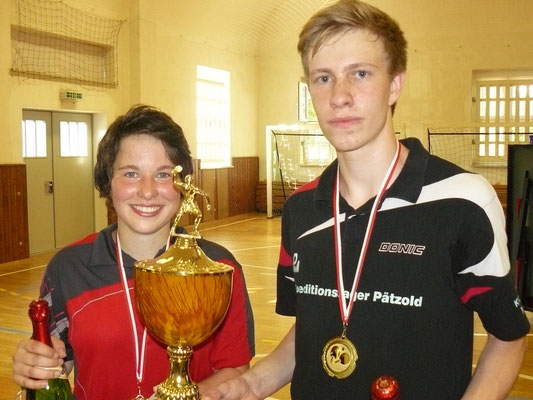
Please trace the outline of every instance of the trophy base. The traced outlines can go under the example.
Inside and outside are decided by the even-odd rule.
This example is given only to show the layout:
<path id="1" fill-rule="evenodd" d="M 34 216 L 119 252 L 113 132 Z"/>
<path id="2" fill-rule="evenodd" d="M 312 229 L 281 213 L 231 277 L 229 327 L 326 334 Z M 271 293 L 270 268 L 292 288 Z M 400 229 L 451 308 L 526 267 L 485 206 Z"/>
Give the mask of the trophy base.
<path id="1" fill-rule="evenodd" d="M 192 347 L 187 345 L 178 345 L 174 347 L 168 345 L 167 352 L 169 356 L 170 368 L 170 374 L 168 378 L 157 387 L 155 395 L 155 400 L 200 400 L 198 387 L 190 378 L 188 372 L 188 367 L 192 351 Z"/>

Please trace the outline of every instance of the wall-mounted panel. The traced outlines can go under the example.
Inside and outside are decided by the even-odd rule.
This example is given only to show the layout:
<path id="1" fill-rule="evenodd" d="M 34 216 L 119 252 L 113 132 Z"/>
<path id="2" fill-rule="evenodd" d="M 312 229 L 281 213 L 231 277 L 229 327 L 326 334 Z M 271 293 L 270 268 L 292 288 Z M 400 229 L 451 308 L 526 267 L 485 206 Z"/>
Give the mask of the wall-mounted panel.
<path id="1" fill-rule="evenodd" d="M 23 164 L 0 164 L 0 263 L 23 259 L 29 257 L 29 243 L 27 211 L 26 166 Z"/>

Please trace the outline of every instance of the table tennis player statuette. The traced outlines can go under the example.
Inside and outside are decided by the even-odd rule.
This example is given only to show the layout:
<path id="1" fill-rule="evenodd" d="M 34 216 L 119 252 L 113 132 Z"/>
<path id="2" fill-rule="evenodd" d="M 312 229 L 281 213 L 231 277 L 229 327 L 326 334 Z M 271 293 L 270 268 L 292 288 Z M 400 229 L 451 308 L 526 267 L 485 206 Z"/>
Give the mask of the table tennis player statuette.
<path id="1" fill-rule="evenodd" d="M 166 344 L 170 362 L 170 373 L 166 380 L 158 386 L 155 396 L 156 400 L 199 400 L 198 386 L 190 378 L 188 368 L 193 346 L 201 343 L 213 334 L 225 317 L 231 299 L 233 267 L 211 260 L 196 243 L 200 236 L 197 230 L 202 214 L 195 201 L 195 195 L 201 195 L 208 199 L 206 194 L 191 184 L 192 177 L 188 174 L 182 183 L 179 179 L 179 173 L 183 169 L 179 166 L 173 170 L 175 188 L 183 193 L 182 204 L 169 234 L 177 239 L 161 256 L 151 260 L 142 260 L 135 263 L 134 276 L 135 293 L 138 311 L 143 322 L 149 332 L 162 343 Z M 195 218 L 194 228 L 190 234 L 176 234 L 177 224 L 184 213 L 192 213 Z"/>
<path id="2" fill-rule="evenodd" d="M 198 232 L 198 227 L 202 217 L 202 212 L 195 200 L 196 195 L 200 195 L 205 198 L 208 212 L 211 208 L 209 195 L 192 184 L 192 175 L 189 174 L 185 176 L 184 181 L 181 181 L 179 173 L 184 169 L 179 165 L 172 170 L 174 186 L 177 190 L 181 191 L 182 195 L 183 195 L 180 209 L 174 221 L 170 234 L 172 235 L 176 235 L 176 229 L 181 218 L 186 212 L 194 216 L 194 223 L 192 232 L 189 235 L 200 239 L 200 235 Z"/>

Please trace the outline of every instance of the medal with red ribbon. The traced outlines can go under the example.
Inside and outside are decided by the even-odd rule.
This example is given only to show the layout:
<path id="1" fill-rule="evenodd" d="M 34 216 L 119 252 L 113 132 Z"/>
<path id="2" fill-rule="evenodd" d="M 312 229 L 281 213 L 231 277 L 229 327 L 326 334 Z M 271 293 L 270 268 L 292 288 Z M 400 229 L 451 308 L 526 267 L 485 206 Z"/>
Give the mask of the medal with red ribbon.
<path id="1" fill-rule="evenodd" d="M 139 338 L 137 332 L 137 327 L 129 288 L 127 283 L 127 279 L 122 255 L 122 251 L 118 231 L 117 229 L 116 238 L 116 252 L 117 266 L 119 270 L 121 281 L 126 299 L 131 325 L 135 349 L 136 377 L 138 393 L 132 400 L 147 400 L 141 393 L 141 385 L 144 375 L 144 366 L 146 343 L 146 336 L 147 332 L 146 328 L 143 329 L 143 333 L 141 346 L 139 346 Z M 167 240 L 166 249 L 168 249 L 170 242 L 170 235 Z"/>
<path id="2" fill-rule="evenodd" d="M 374 225 L 378 209 L 382 199 L 389 185 L 400 158 L 401 146 L 397 140 L 396 151 L 374 201 L 369 218 L 353 282 L 347 303 L 344 299 L 344 287 L 342 267 L 342 248 L 340 224 L 339 199 L 339 168 L 337 174 L 333 192 L 333 202 L 334 234 L 336 269 L 337 286 L 340 314 L 343 325 L 342 334 L 329 340 L 323 348 L 322 359 L 323 366 L 328 375 L 340 379 L 346 378 L 355 370 L 358 354 L 355 345 L 348 339 L 346 334 L 349 320 L 355 302 L 355 298 Z"/>

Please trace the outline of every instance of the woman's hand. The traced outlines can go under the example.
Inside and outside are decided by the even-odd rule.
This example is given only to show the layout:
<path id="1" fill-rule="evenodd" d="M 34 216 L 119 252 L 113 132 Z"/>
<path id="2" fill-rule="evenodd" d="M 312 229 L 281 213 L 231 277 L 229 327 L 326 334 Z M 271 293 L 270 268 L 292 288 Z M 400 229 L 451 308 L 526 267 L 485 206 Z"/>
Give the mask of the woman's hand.
<path id="1" fill-rule="evenodd" d="M 59 338 L 52 337 L 52 347 L 38 341 L 31 339 L 22 340 L 17 346 L 13 358 L 13 378 L 15 382 L 22 387 L 33 389 L 45 388 L 49 379 L 57 378 L 61 375 L 64 363 L 63 358 L 67 356 L 64 344 Z"/>

